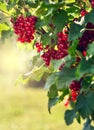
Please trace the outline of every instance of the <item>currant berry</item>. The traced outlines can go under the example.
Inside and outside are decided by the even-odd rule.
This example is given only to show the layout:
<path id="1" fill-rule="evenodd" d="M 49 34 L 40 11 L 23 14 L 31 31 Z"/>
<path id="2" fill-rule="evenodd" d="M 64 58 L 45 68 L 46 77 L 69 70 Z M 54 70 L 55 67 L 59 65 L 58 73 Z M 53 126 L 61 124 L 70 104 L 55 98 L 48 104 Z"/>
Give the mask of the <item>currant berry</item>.
<path id="1" fill-rule="evenodd" d="M 81 9 L 81 13 L 80 11 L 82 17 L 86 15 L 88 13 L 85 9 Z"/>

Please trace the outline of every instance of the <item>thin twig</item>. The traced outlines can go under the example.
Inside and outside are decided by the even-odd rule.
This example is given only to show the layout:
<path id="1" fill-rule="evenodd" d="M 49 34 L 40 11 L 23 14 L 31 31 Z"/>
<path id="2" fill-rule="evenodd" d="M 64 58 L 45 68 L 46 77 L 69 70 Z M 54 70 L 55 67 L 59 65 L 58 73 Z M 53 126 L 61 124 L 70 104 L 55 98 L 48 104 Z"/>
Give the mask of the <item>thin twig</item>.
<path id="1" fill-rule="evenodd" d="M 85 28 L 85 30 L 92 31 L 94 31 L 94 28 Z"/>
<path id="2" fill-rule="evenodd" d="M 1 12 L 10 16 L 11 15 L 7 12 L 1 9 L 0 10 Z"/>

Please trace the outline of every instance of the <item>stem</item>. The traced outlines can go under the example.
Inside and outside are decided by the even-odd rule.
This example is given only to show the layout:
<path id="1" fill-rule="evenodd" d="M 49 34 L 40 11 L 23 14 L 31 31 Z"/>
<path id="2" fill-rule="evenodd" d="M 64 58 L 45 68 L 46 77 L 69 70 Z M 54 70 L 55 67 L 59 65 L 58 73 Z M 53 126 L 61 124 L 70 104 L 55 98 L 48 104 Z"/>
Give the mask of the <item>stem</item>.
<path id="1" fill-rule="evenodd" d="M 82 59 L 82 57 L 78 51 L 76 51 L 76 56 L 77 56 L 81 57 L 79 58 Z"/>
<path id="2" fill-rule="evenodd" d="M 10 16 L 10 14 L 5 11 L 1 9 L 0 10 L 1 12 Z"/>
<path id="3" fill-rule="evenodd" d="M 94 28 L 90 29 L 91 28 L 85 28 L 85 30 L 92 31 L 94 31 Z"/>
<path id="4" fill-rule="evenodd" d="M 42 34 L 46 34 L 46 32 L 43 28 L 42 26 L 41 29 Z"/>
<path id="5" fill-rule="evenodd" d="M 37 29 L 39 30 L 37 32 L 42 35 L 47 33 L 46 32 L 41 26 L 41 29 Z"/>

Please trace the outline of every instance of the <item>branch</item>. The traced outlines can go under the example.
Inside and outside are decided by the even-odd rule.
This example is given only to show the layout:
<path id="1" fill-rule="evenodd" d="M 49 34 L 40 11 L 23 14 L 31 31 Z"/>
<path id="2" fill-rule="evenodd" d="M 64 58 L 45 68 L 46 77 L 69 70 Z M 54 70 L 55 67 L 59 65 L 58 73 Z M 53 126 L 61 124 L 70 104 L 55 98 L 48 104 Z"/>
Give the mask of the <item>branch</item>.
<path id="1" fill-rule="evenodd" d="M 1 12 L 10 16 L 11 15 L 7 12 L 1 9 L 0 10 Z"/>
<path id="2" fill-rule="evenodd" d="M 94 28 L 85 28 L 85 30 L 92 31 L 94 31 Z"/>

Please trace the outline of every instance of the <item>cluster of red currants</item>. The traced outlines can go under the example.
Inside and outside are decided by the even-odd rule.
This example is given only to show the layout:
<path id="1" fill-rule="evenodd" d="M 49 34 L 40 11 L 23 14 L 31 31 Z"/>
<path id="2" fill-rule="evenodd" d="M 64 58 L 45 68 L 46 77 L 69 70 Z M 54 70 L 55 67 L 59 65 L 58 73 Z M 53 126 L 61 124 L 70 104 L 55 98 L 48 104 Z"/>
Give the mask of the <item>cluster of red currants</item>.
<path id="1" fill-rule="evenodd" d="M 77 48 L 79 48 L 77 49 L 83 53 L 85 53 L 86 49 L 87 51 L 88 44 L 92 43 L 94 40 L 94 24 L 93 24 L 90 22 L 88 22 L 85 28 L 86 29 L 84 33 L 82 35 L 82 37 L 81 37 Z"/>
<path id="2" fill-rule="evenodd" d="M 70 101 L 76 102 L 74 101 L 76 101 L 78 96 L 79 96 L 81 87 L 81 79 L 80 81 L 74 80 L 73 80 L 70 85 L 69 87 L 70 91 L 70 96 L 65 97 L 64 102 L 64 106 L 68 107 L 67 106 L 69 105 Z"/>
<path id="3" fill-rule="evenodd" d="M 51 65 L 50 64 L 51 59 L 58 60 L 62 58 L 63 58 L 68 55 L 68 49 L 69 45 L 68 38 L 68 34 L 67 34 L 63 31 L 64 32 L 59 32 L 57 36 L 58 37 L 57 40 L 57 45 L 54 45 L 53 43 L 50 45 L 46 45 L 46 47 L 43 47 L 41 43 L 36 43 L 37 52 L 39 52 L 43 51 L 43 54 L 41 56 L 47 66 Z"/>
<path id="4" fill-rule="evenodd" d="M 35 16 L 29 16 L 25 17 L 22 15 L 20 15 L 16 20 L 13 18 L 11 18 L 11 23 L 12 21 L 14 31 L 17 36 L 18 34 L 18 39 L 16 39 L 22 43 L 26 42 L 30 43 L 34 38 L 35 26 L 37 19 L 37 17 Z"/>
<path id="5" fill-rule="evenodd" d="M 81 87 L 81 81 L 74 80 L 74 82 L 73 80 L 69 87 L 71 91 L 70 93 L 71 99 L 72 101 L 76 101 L 77 98 L 79 94 Z"/>

